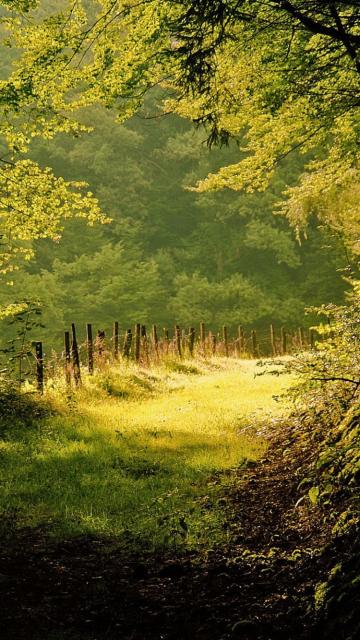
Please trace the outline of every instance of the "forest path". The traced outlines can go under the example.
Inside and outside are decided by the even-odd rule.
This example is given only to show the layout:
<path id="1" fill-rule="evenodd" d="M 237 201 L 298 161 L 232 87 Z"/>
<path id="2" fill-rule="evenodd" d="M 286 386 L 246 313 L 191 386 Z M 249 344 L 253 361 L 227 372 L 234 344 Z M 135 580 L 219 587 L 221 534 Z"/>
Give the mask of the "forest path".
<path id="1" fill-rule="evenodd" d="M 97 459 L 100 451 L 90 436 L 89 423 L 96 438 L 102 433 L 101 446 L 110 448 L 113 462 L 113 446 L 119 447 L 116 454 L 120 464 L 134 460 L 130 471 L 132 491 L 148 483 L 158 491 L 158 477 L 164 476 L 169 484 L 168 474 L 160 473 L 152 457 L 153 473 L 143 472 L 150 469 L 146 438 L 156 441 L 149 455 L 162 456 L 171 449 L 167 469 L 174 469 L 174 457 L 179 459 L 174 471 L 177 483 L 185 479 L 187 485 L 201 487 L 202 496 L 193 496 L 194 514 L 187 512 L 183 495 L 179 503 L 170 496 L 170 519 L 163 521 L 175 531 L 165 545 L 150 549 L 147 543 L 161 540 L 151 529 L 149 512 L 137 532 L 127 530 L 128 544 L 116 537 L 102 534 L 94 528 L 103 524 L 93 505 L 93 518 L 81 522 L 84 531 L 70 537 L 58 529 L 57 539 L 52 538 L 52 521 L 12 530 L 8 519 L 8 534 L 0 552 L 1 636 L 3 640 L 229 640 L 293 640 L 311 638 L 310 624 L 314 589 L 327 567 L 320 551 L 328 534 L 328 528 L 316 515 L 309 501 L 295 509 L 300 469 L 316 453 L 297 446 L 286 424 L 267 416 L 256 438 L 262 443 L 265 437 L 270 441 L 267 453 L 262 444 L 254 456 L 242 456 L 243 466 L 228 473 L 223 450 L 215 472 L 208 453 L 189 446 L 184 430 L 185 399 L 205 403 L 208 413 L 202 427 L 195 411 L 190 411 L 189 437 L 197 423 L 196 439 L 205 428 L 204 436 L 216 438 L 215 451 L 222 441 L 229 457 L 228 433 L 239 438 L 239 425 L 231 429 L 226 407 L 233 412 L 232 419 L 245 416 L 250 426 L 261 387 L 264 394 L 264 411 L 272 402 L 270 390 L 275 385 L 264 377 L 254 379 L 254 363 L 237 363 L 237 373 L 219 370 L 209 374 L 209 378 L 194 377 L 189 384 L 178 376 L 170 377 L 171 391 L 153 394 L 141 401 L 130 399 L 123 403 L 113 402 L 114 413 L 101 412 L 98 400 L 92 404 L 83 396 L 84 414 L 76 430 L 88 447 L 70 457 L 73 483 L 96 460 L 97 480 L 92 489 L 109 502 L 114 485 L 102 492 L 110 467 L 101 475 L 106 458 Z M 166 432 L 171 428 L 176 445 L 164 444 L 161 433 L 154 437 L 154 421 L 145 419 L 152 411 L 159 417 L 159 403 L 166 399 Z M 129 447 L 127 430 L 134 432 L 134 420 L 142 443 L 140 457 L 134 456 L 134 439 L 130 444 L 130 455 L 124 456 Z M 103 432 L 114 435 L 114 419 L 118 428 L 121 411 L 128 421 L 122 424 L 120 437 L 107 442 Z M 74 437 L 74 419 L 67 424 L 62 423 L 64 446 Z M 61 503 L 61 491 L 70 491 L 65 476 L 46 507 L 52 506 L 56 495 Z M 74 499 L 86 498 L 86 483 L 81 483 L 74 493 Z M 221 412 L 228 429 L 216 431 Z M 151 512 L 159 530 L 159 513 L 153 513 L 160 503 L 153 504 Z M 211 481 L 204 485 L 201 479 L 212 469 Z M 209 514 L 221 512 L 221 518 L 212 523 Z M 202 470 L 193 482 L 191 469 Z M 181 454 L 181 444 L 190 454 L 185 459 Z M 151 536 L 144 535 L 146 524 L 150 529 Z M 245 397 L 249 412 L 243 412 Z M 69 473 L 67 465 L 59 470 Z M 50 448 L 48 433 L 45 447 Z"/>

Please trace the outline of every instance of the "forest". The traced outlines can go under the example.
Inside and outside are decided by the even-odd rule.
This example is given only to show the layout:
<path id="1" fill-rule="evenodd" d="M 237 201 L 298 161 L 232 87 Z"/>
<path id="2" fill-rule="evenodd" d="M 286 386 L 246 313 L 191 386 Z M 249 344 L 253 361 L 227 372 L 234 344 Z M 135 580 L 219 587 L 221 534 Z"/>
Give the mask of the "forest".
<path id="1" fill-rule="evenodd" d="M 194 129 L 191 123 L 174 115 L 159 117 L 155 122 L 139 115 L 124 125 L 116 124 L 113 113 L 93 108 L 85 117 L 95 130 L 79 140 L 60 136 L 56 141 L 35 143 L 32 157 L 43 167 L 49 164 L 57 175 L 69 180 L 86 180 L 111 222 L 90 228 L 81 220 L 66 221 L 62 240 L 42 239 L 34 241 L 37 261 L 29 262 L 27 269 L 14 273 L 7 300 L 26 298 L 39 301 L 44 329 L 37 336 L 51 345 L 59 345 L 64 327 L 75 321 L 83 328 L 89 320 L 104 329 L 118 319 L 125 329 L 138 321 L 172 326 L 177 322 L 186 327 L 204 321 L 215 330 L 225 324 L 235 327 L 239 324 L 264 328 L 272 322 L 290 327 L 314 324 L 314 317 L 306 317 L 305 309 L 325 303 L 342 301 L 346 285 L 341 277 L 348 264 L 345 244 L 337 234 L 311 223 L 306 243 L 299 244 L 284 218 L 272 215 L 273 206 L 280 198 L 285 185 L 294 182 L 301 172 L 302 158 L 292 158 L 280 168 L 270 187 L 263 193 L 246 194 L 228 193 L 195 194 L 186 189 L 223 164 L 233 162 L 237 155 L 237 148 L 207 149 L 205 131 Z M 11 333 L 4 322 L 3 336 L 10 337 Z"/>
<path id="2" fill-rule="evenodd" d="M 359 494 L 360 464 L 360 184 L 359 180 L 360 6 L 351 0 L 0 0 L 0 634 L 6 640 L 188 640 L 257 640 L 356 639 L 360 633 Z"/>

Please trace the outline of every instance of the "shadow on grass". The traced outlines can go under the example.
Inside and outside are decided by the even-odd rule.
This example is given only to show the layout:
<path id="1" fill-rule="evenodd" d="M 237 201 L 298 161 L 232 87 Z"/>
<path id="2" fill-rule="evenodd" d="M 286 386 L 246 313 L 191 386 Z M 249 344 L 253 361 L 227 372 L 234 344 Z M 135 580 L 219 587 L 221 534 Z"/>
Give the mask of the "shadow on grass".
<path id="1" fill-rule="evenodd" d="M 100 430 L 87 418 L 68 419 L 55 417 L 30 426 L 8 430 L 6 436 L 0 443 L 0 479 L 3 489 L 0 500 L 0 512 L 16 514 L 20 525 L 35 526 L 52 522 L 55 536 L 63 536 L 84 534 L 114 536 L 127 545 L 143 545 L 153 548 L 183 544 L 192 546 L 200 544 L 211 537 L 220 539 L 223 534 L 221 512 L 217 507 L 218 494 L 221 490 L 221 482 L 208 484 L 212 472 L 227 468 L 232 443 L 218 437 L 186 431 L 153 430 L 139 429 L 133 432 L 109 431 Z M 256 446 L 248 446 L 247 457 L 256 457 Z"/>
<path id="2" fill-rule="evenodd" d="M 13 428 L 25 426 L 29 428 L 34 425 L 36 421 L 56 413 L 51 404 L 34 393 L 20 393 L 12 383 L 7 383 L 0 379 L 0 438 L 5 437 L 8 431 Z"/>

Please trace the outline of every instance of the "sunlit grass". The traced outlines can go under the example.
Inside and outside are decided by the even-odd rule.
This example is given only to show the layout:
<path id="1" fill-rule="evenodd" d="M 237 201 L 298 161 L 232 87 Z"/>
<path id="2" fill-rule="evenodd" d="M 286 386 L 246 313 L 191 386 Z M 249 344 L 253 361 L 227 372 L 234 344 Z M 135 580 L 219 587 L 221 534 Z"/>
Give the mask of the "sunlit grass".
<path id="1" fill-rule="evenodd" d="M 265 444 L 256 433 L 256 424 L 267 414 L 278 415 L 286 409 L 273 399 L 289 382 L 285 377 L 263 376 L 255 378 L 256 364 L 252 361 L 227 361 L 219 359 L 209 363 L 184 364 L 180 367 L 170 362 L 158 369 L 147 370 L 131 366 L 106 369 L 85 384 L 72 400 L 71 407 L 33 427 L 9 429 L 0 443 L 1 481 L 0 511 L 17 514 L 20 524 L 50 524 L 55 535 L 88 533 L 115 537 L 123 544 L 146 546 L 152 548 L 167 545 L 199 545 L 222 539 L 226 534 L 222 526 L 221 508 L 218 503 L 222 487 L 232 481 L 230 471 L 246 460 L 255 460 L 264 452 Z M 64 407 L 56 389 L 53 400 Z"/>

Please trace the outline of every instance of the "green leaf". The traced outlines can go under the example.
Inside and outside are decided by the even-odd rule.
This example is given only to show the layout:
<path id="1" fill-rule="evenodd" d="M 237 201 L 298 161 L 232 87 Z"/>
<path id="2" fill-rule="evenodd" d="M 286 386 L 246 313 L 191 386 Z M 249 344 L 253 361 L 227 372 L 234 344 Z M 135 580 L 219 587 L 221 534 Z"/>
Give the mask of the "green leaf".
<path id="1" fill-rule="evenodd" d="M 317 504 L 319 496 L 319 487 L 312 487 L 309 491 L 308 493 L 311 503 L 315 505 Z"/>

